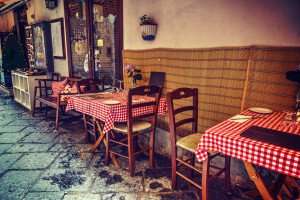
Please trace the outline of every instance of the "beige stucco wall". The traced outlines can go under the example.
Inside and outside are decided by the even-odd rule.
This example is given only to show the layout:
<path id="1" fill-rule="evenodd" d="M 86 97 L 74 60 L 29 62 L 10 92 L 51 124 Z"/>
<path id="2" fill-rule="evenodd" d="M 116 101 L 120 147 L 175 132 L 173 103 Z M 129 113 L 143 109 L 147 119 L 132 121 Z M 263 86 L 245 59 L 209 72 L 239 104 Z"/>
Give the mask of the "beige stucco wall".
<path id="1" fill-rule="evenodd" d="M 56 9 L 52 10 L 46 8 L 44 0 L 31 0 L 28 4 L 28 9 L 27 13 L 28 23 L 31 24 L 36 23 L 40 21 L 46 20 L 50 20 L 58 18 L 64 18 L 64 9 L 63 0 L 58 0 L 58 6 Z M 54 70 L 64 76 L 68 76 L 69 72 L 68 73 L 67 59 L 54 59 Z"/>
<path id="2" fill-rule="evenodd" d="M 124 49 L 140 49 L 164 47 L 173 48 L 193 48 L 223 46 L 267 45 L 286 46 L 300 46 L 300 0 L 200 0 L 124 0 Z M 140 36 L 139 17 L 145 14 L 148 14 L 154 17 L 159 24 L 157 36 L 156 40 L 152 42 L 143 41 Z"/>

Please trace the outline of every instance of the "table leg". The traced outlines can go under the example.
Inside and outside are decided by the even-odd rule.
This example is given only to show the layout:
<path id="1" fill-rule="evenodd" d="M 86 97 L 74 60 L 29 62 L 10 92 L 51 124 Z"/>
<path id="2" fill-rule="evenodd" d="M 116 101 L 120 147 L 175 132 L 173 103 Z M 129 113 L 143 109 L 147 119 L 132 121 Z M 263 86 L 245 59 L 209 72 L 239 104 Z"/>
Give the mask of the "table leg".
<path id="1" fill-rule="evenodd" d="M 103 141 L 104 144 L 106 148 L 106 152 L 108 149 L 107 149 L 109 144 L 108 143 L 107 135 L 105 135 L 110 133 L 104 133 L 103 130 L 102 126 L 100 125 L 99 121 L 96 120 L 96 128 L 99 133 L 99 137 L 95 143 L 94 144 L 92 148 L 92 149 L 94 152 L 101 143 Z M 113 165 L 117 167 L 118 168 L 120 168 L 119 162 L 117 160 L 115 155 L 111 153 L 110 155 L 109 155 L 112 161 Z M 108 153 L 107 151 L 106 153 Z"/>
<path id="2" fill-rule="evenodd" d="M 231 161 L 231 157 L 227 156 L 225 156 L 225 188 L 227 193 L 230 194 L 231 194 L 231 178 L 230 169 L 231 165 L 230 167 L 231 163 L 230 165 Z"/>
<path id="3" fill-rule="evenodd" d="M 202 200 L 207 200 L 208 198 L 208 185 L 209 169 L 209 159 L 205 159 L 207 160 L 203 161 L 202 168 Z"/>
<path id="4" fill-rule="evenodd" d="M 89 139 L 88 127 L 87 122 L 87 116 L 88 115 L 84 114 L 83 115 L 84 126 L 85 138 L 87 142 L 91 141 Z"/>
<path id="5" fill-rule="evenodd" d="M 250 178 L 254 183 L 260 194 L 264 200 L 273 200 L 275 199 L 266 186 L 263 180 L 259 174 L 256 171 L 254 167 L 251 163 L 244 161 L 244 165 L 248 174 Z"/>

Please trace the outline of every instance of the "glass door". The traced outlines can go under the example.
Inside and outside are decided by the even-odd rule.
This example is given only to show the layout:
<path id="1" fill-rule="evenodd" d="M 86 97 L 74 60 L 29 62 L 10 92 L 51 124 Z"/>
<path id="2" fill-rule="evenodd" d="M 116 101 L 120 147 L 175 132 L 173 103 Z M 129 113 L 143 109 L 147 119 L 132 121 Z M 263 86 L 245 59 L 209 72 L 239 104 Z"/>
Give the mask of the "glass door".
<path id="1" fill-rule="evenodd" d="M 114 84 L 113 79 L 122 77 L 122 51 L 123 47 L 122 26 L 122 0 L 116 0 L 104 1 L 102 0 L 65 0 L 66 22 L 67 36 L 68 50 L 68 59 L 70 75 L 73 76 L 83 78 L 94 78 L 107 80 L 109 84 Z"/>
<path id="2" fill-rule="evenodd" d="M 93 36 L 92 34 L 93 42 L 93 50 L 94 62 L 93 64 L 94 68 L 94 72 L 95 78 L 100 79 L 104 79 L 106 84 L 110 85 L 114 84 L 115 70 L 115 25 L 116 15 L 110 12 L 111 11 L 107 8 L 113 5 L 108 6 L 104 4 L 98 0 L 93 0 L 92 10 L 93 12 Z"/>
<path id="3" fill-rule="evenodd" d="M 68 0 L 67 3 L 68 21 L 69 37 L 71 68 L 71 77 L 89 78 L 89 60 L 88 33 L 87 12 L 88 10 L 86 1 L 81 0 Z"/>

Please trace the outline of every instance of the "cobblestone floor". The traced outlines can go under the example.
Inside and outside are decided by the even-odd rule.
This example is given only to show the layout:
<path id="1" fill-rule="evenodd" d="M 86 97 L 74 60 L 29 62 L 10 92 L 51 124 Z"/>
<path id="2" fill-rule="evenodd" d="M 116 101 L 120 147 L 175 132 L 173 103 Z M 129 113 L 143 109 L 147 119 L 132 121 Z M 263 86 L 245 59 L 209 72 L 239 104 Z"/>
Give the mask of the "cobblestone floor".
<path id="1" fill-rule="evenodd" d="M 130 177 L 125 169 L 116 169 L 113 165 L 108 166 L 104 165 L 103 158 L 101 151 L 92 154 L 87 151 L 89 144 L 87 144 L 83 134 L 82 122 L 78 117 L 77 120 L 66 120 L 59 132 L 55 132 L 53 119 L 46 119 L 42 116 L 33 117 L 23 108 L 7 97 L 0 93 L 0 200 L 24 199 L 29 200 L 55 200 L 59 199 L 70 200 L 143 200 L 166 200 L 177 199 L 188 200 L 199 199 L 199 194 L 193 189 L 184 184 L 180 184 L 180 190 L 174 193 L 170 188 L 170 164 L 167 158 L 161 157 L 157 157 L 157 169 L 148 169 L 147 160 L 143 157 L 139 158 L 136 177 Z M 210 194 L 213 199 L 244 199 L 241 191 L 229 197 L 224 192 L 222 180 L 216 179 L 210 187 Z"/>

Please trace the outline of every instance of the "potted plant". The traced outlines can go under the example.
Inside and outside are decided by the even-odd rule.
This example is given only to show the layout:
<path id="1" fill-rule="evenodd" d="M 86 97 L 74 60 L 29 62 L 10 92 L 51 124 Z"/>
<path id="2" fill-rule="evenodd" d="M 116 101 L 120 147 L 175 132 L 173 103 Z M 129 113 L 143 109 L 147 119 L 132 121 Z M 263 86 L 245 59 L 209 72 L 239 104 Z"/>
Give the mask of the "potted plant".
<path id="1" fill-rule="evenodd" d="M 23 68 L 26 66 L 26 62 L 23 48 L 19 41 L 18 42 L 17 36 L 13 33 L 9 33 L 5 38 L 4 40 L 2 52 L 2 61 L 1 76 L 3 80 L 0 81 L 7 87 L 11 87 L 12 86 L 11 75 L 11 71 L 16 69 L 17 68 Z"/>
<path id="2" fill-rule="evenodd" d="M 147 15 L 142 15 L 144 16 L 140 17 L 140 21 L 141 33 L 143 40 L 150 41 L 154 40 L 156 35 L 157 29 L 157 24 L 152 17 L 151 17 Z"/>

